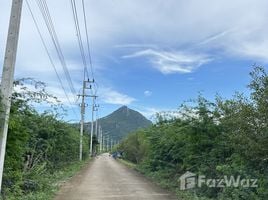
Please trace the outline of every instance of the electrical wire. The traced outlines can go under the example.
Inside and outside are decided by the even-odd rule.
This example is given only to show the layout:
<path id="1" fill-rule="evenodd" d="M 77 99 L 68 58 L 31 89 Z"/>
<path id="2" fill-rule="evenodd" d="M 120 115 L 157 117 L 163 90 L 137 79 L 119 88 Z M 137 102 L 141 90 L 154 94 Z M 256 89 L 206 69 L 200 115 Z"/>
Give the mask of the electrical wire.
<path id="1" fill-rule="evenodd" d="M 87 47 L 89 61 L 91 72 L 92 79 L 94 79 L 93 65 L 92 60 L 90 47 L 89 38 L 88 30 L 87 21 L 86 12 L 84 0 L 82 0 L 83 15 L 84 19 L 84 23 L 86 35 Z"/>
<path id="2" fill-rule="evenodd" d="M 30 5 L 28 1 L 29 0 L 26 0 L 26 3 L 31 16 L 33 20 L 35 26 L 37 30 L 39 36 L 41 40 L 43 46 L 45 50 L 47 55 L 56 75 L 62 89 L 67 100 L 70 105 L 73 105 L 73 103 L 71 103 L 70 99 L 63 85 L 63 83 L 61 79 L 54 63 L 51 55 L 46 44 L 43 36 L 39 27 L 36 19 L 34 15 Z M 76 116 L 78 119 L 78 116 L 74 109 L 71 106 L 71 108 L 73 112 Z"/>
<path id="3" fill-rule="evenodd" d="M 76 92 L 73 85 L 68 68 L 67 67 L 66 63 L 58 38 L 53 22 L 52 18 L 51 17 L 50 12 L 47 5 L 46 0 L 36 0 L 38 6 L 40 10 L 44 20 L 49 33 L 51 37 L 52 41 L 57 53 L 59 59 L 65 75 L 67 81 L 70 89 L 74 96 L 76 96 Z"/>
<path id="4" fill-rule="evenodd" d="M 95 78 L 94 76 L 93 65 L 91 53 L 89 38 L 88 29 L 86 13 L 85 4 L 84 0 L 82 0 L 83 15 L 84 17 L 84 23 L 86 34 L 87 48 L 89 60 L 91 72 L 92 77 L 93 81 Z M 96 81 L 94 81 L 95 90 L 94 95 L 96 95 L 98 91 L 98 85 Z"/>
<path id="5" fill-rule="evenodd" d="M 86 77 L 85 78 L 86 74 L 88 79 L 89 79 L 89 76 L 87 68 L 87 63 L 84 49 L 83 44 L 80 28 L 78 16 L 76 3 L 75 0 L 70 0 L 71 4 L 73 17 L 75 26 L 76 34 L 78 42 L 79 47 L 82 60 L 84 67 L 84 81 Z"/>
<path id="6" fill-rule="evenodd" d="M 86 41 L 87 56 L 86 56 L 81 33 L 76 2 L 75 0 L 70 0 L 72 7 L 72 11 L 75 27 L 77 38 L 78 43 L 84 68 L 84 81 L 87 76 L 88 81 L 89 79 L 88 64 L 89 64 L 94 87 L 91 91 L 93 95 L 96 95 L 98 90 L 98 84 L 96 83 L 93 71 L 93 67 L 91 54 L 89 38 L 87 20 L 86 13 L 85 4 L 84 0 L 82 0 L 82 5 L 84 25 Z M 43 17 L 47 29 L 50 36 L 60 62 L 64 72 L 66 80 L 73 95 L 76 96 L 76 92 L 74 88 L 70 74 L 68 69 L 66 63 L 59 41 L 55 28 L 46 0 L 35 0 Z M 45 47 L 46 51 L 49 56 L 50 61 L 58 78 L 63 89 L 66 97 L 71 105 L 71 102 L 64 87 L 59 75 L 53 62 L 52 57 L 49 53 L 48 49 L 42 35 L 37 23 L 35 19 L 35 24 L 38 28 L 40 37 L 42 37 L 42 42 Z M 29 4 L 27 0 L 28 8 Z M 86 58 L 88 56 L 88 62 Z"/>
<path id="7" fill-rule="evenodd" d="M 82 5 L 83 17 L 84 25 L 86 40 L 86 46 L 89 66 L 90 66 L 91 77 L 93 81 L 94 88 L 94 92 L 93 89 L 92 87 L 92 95 L 96 95 L 98 90 L 98 86 L 95 79 L 93 69 L 93 64 L 92 59 L 90 46 L 88 29 L 86 12 L 84 0 L 82 0 Z M 79 23 L 78 13 L 77 10 L 76 1 L 74 0 L 70 0 L 71 2 L 73 14 L 74 22 L 75 20 L 76 33 L 78 38 L 78 42 L 79 44 L 82 57 L 82 59 L 84 59 L 86 58 L 84 49 L 82 39 Z M 87 78 L 89 79 L 87 64 L 85 68 L 85 69 L 87 73 Z M 86 61 L 82 61 L 85 63 L 86 63 Z"/>

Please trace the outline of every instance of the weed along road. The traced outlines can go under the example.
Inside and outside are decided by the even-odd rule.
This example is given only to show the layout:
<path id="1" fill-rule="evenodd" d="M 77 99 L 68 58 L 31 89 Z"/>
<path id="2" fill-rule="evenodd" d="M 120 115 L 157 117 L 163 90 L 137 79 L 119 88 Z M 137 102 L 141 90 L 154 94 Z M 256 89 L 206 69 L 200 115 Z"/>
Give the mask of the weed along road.
<path id="1" fill-rule="evenodd" d="M 119 163 L 107 154 L 103 154 L 97 158 L 87 167 L 69 181 L 64 184 L 60 190 L 54 200 L 173 200 L 178 199 L 162 189 L 159 188 L 153 184 L 141 175 L 134 171 Z"/>

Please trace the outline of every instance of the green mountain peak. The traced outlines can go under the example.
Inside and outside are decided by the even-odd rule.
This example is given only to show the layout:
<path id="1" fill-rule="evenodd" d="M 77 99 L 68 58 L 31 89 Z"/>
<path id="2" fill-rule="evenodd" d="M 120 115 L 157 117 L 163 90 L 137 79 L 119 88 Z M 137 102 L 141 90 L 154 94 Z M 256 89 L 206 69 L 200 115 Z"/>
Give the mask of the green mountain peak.
<path id="1" fill-rule="evenodd" d="M 110 114 L 105 117 L 99 119 L 99 124 L 100 124 L 104 134 L 106 133 L 114 139 L 116 140 L 120 140 L 126 136 L 130 133 L 135 131 L 139 129 L 146 128 L 152 125 L 152 122 L 145 117 L 140 113 L 134 110 L 129 108 L 126 106 L 122 106 Z M 86 130 L 90 131 L 90 123 L 87 123 L 86 128 Z"/>

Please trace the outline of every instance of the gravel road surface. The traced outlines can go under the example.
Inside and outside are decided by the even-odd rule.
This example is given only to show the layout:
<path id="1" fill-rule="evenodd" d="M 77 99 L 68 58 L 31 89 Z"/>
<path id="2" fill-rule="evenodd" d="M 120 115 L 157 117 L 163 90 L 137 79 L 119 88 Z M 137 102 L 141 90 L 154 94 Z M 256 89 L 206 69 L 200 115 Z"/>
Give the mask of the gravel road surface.
<path id="1" fill-rule="evenodd" d="M 86 167 L 74 177 L 63 185 L 54 200 L 175 200 L 178 199 L 171 194 L 153 184 L 137 172 L 128 168 L 122 164 L 117 162 L 111 157 L 107 153 L 97 157 Z"/>

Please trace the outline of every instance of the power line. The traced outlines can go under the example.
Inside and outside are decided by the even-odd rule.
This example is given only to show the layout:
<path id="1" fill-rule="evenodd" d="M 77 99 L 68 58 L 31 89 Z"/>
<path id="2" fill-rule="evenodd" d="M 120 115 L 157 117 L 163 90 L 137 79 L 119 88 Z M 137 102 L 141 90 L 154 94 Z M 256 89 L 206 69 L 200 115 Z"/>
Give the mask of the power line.
<path id="1" fill-rule="evenodd" d="M 98 85 L 94 79 L 93 67 L 91 53 L 90 49 L 88 29 L 87 22 L 85 4 L 84 0 L 82 0 L 83 14 L 86 39 L 87 43 L 88 63 L 87 62 L 85 51 L 83 44 L 83 42 L 81 32 L 79 21 L 78 12 L 76 2 L 75 0 L 71 0 L 72 10 L 75 27 L 78 43 L 84 68 L 84 82 L 86 79 L 86 75 L 88 80 L 89 80 L 88 66 L 87 64 L 89 64 L 91 70 L 91 74 L 94 85 L 94 92 L 92 89 L 92 95 L 96 96 L 98 88 Z M 74 96 L 76 96 L 76 92 L 73 85 L 65 60 L 54 25 L 46 0 L 36 0 L 36 2 L 39 8 L 42 15 L 48 31 L 63 69 L 64 73 L 70 89 Z M 51 55 L 50 55 L 44 39 L 41 39 L 43 44 L 45 47 L 47 53 L 48 53 L 50 61 L 53 63 L 52 65 L 61 84 L 61 87 L 64 88 L 64 92 L 67 97 L 67 93 L 65 89 L 58 73 L 52 59 Z M 39 28 L 39 33 L 41 36 L 41 32 Z M 35 19 L 35 24 L 38 25 L 36 21 Z M 67 99 L 70 102 L 69 96 Z"/>
<path id="2" fill-rule="evenodd" d="M 87 23 L 86 11 L 85 6 L 84 0 L 82 0 L 83 13 L 84 21 L 85 29 L 86 33 L 87 47 L 89 60 L 91 72 L 92 77 L 94 80 L 93 65 L 92 60 L 90 47 L 89 40 L 88 28 Z"/>
<path id="3" fill-rule="evenodd" d="M 86 34 L 87 47 L 89 60 L 91 72 L 92 78 L 95 79 L 94 76 L 93 65 L 91 53 L 89 38 L 88 29 L 87 20 L 86 13 L 85 4 L 84 0 L 82 0 L 82 6 L 83 10 L 84 22 Z M 95 91 L 95 96 L 97 93 L 98 89 L 98 85 L 96 81 L 94 81 Z"/>
<path id="4" fill-rule="evenodd" d="M 78 41 L 78 43 L 82 60 L 84 67 L 84 81 L 85 79 L 85 75 L 86 75 L 85 73 L 87 73 L 87 77 L 89 80 L 89 74 L 88 74 L 86 58 L 84 49 L 82 40 L 80 28 L 78 16 L 76 4 L 75 0 L 70 0 L 71 4 L 73 16 L 74 21 L 75 25 L 76 33 Z"/>
<path id="5" fill-rule="evenodd" d="M 95 95 L 97 94 L 98 86 L 96 81 L 95 80 L 93 69 L 93 65 L 91 53 L 89 38 L 87 20 L 86 13 L 85 4 L 84 0 L 82 0 L 82 4 L 83 16 L 84 25 L 86 40 L 86 44 L 87 54 L 89 62 L 87 63 L 89 63 L 92 79 L 93 81 L 94 79 L 94 84 L 95 92 L 91 93 Z M 87 64 L 86 60 L 85 51 L 83 45 L 80 26 L 79 25 L 79 21 L 77 9 L 76 2 L 75 0 L 71 0 L 72 9 L 73 13 L 73 17 L 75 22 L 76 32 L 78 37 L 78 41 L 80 49 L 81 55 L 82 55 L 83 63 L 85 63 Z M 87 76 L 88 76 L 88 72 L 86 67 Z M 86 66 L 87 68 L 87 65 Z"/>
<path id="6" fill-rule="evenodd" d="M 70 105 L 73 105 L 73 103 L 71 103 L 70 99 L 63 85 L 63 83 L 61 79 L 54 63 L 52 57 L 49 52 L 48 48 L 45 42 L 44 37 L 43 37 L 40 29 L 33 13 L 30 5 L 28 1 L 29 0 L 26 0 L 26 3 L 29 11 L 34 23 L 40 38 L 44 48 L 48 56 L 50 62 L 53 68 L 59 82 L 67 100 Z M 77 114 L 73 108 L 71 107 L 72 110 L 74 114 L 78 117 Z"/>
<path id="7" fill-rule="evenodd" d="M 40 10 L 44 20 L 47 28 L 52 40 L 53 44 L 55 48 L 60 61 L 67 81 L 71 91 L 72 92 L 74 96 L 76 96 L 76 92 L 73 85 L 65 60 L 61 48 L 57 35 L 49 10 L 47 4 L 45 0 L 36 0 L 38 6 Z"/>

